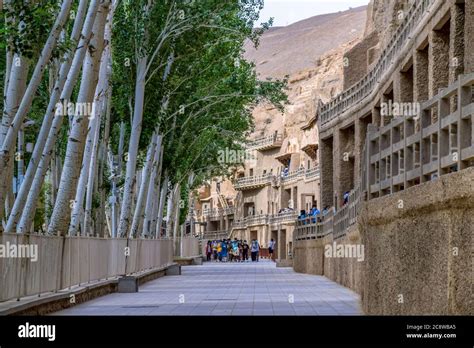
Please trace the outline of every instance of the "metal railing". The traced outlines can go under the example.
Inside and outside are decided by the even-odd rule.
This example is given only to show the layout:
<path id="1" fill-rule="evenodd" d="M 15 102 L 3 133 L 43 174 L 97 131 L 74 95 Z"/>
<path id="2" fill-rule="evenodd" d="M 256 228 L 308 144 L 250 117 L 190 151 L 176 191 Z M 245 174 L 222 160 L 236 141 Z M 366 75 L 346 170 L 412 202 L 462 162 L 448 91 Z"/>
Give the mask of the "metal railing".
<path id="1" fill-rule="evenodd" d="M 415 0 L 406 14 L 402 23 L 382 53 L 374 68 L 362 79 L 357 83 L 337 96 L 329 102 L 321 107 L 319 113 L 322 127 L 334 118 L 341 114 L 366 97 L 375 89 L 376 85 L 381 79 L 384 74 L 388 71 L 392 63 L 406 43 L 407 41 L 411 40 L 413 31 L 422 20 L 425 14 L 429 13 L 429 9 L 436 0 Z"/>
<path id="2" fill-rule="evenodd" d="M 102 238 L 79 236 L 71 237 L 49 236 L 38 234 L 30 234 L 2 233 L 0 237 L 0 245 L 21 245 L 34 248 L 37 259 L 17 257 L 6 257 L 0 258 L 0 272 L 2 281 L 0 283 L 0 302 L 27 296 L 58 292 L 60 290 L 114 278 L 127 274 L 134 274 L 153 269 L 167 266 L 173 262 L 173 241 L 169 239 L 146 239 Z"/>
<path id="3" fill-rule="evenodd" d="M 282 134 L 273 134 L 271 135 L 262 137 L 254 140 L 248 143 L 246 147 L 247 150 L 261 150 L 266 148 L 270 148 L 277 147 L 281 146 L 282 144 L 283 139 Z"/>

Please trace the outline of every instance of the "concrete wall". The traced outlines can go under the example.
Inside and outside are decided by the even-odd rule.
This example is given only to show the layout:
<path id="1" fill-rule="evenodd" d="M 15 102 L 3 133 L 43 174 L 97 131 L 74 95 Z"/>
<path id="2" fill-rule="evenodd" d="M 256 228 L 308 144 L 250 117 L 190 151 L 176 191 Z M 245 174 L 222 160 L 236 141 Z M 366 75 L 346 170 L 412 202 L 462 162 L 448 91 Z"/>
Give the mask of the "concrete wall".
<path id="1" fill-rule="evenodd" d="M 324 257 L 324 245 L 333 242 L 330 236 L 317 240 L 295 241 L 294 266 L 295 271 L 300 272 L 323 275 L 358 292 L 361 296 L 363 309 L 366 314 L 405 315 L 425 314 L 442 315 L 474 315 L 472 303 L 474 212 L 474 168 L 469 168 L 411 188 L 395 194 L 372 200 L 366 203 L 359 217 L 357 225 L 350 229 L 346 236 L 335 242 L 339 243 L 363 244 L 365 261 L 359 262 L 354 258 L 349 259 Z"/>
<path id="2" fill-rule="evenodd" d="M 377 32 L 373 31 L 359 43 L 346 53 L 344 55 L 345 62 L 344 69 L 344 82 L 343 89 L 349 88 L 363 78 L 368 72 L 369 54 L 370 49 L 377 45 L 379 41 L 379 37 Z"/>
<path id="3" fill-rule="evenodd" d="M 296 272 L 318 275 L 323 275 L 332 280 L 359 293 L 361 292 L 361 271 L 364 261 L 358 261 L 357 258 L 347 258 L 325 257 L 325 246 L 329 245 L 333 246 L 334 241 L 337 245 L 344 244 L 361 244 L 360 234 L 358 228 L 354 224 L 349 230 L 345 236 L 336 240 L 330 235 L 323 238 L 303 241 L 295 241 L 293 260 L 293 267 Z"/>

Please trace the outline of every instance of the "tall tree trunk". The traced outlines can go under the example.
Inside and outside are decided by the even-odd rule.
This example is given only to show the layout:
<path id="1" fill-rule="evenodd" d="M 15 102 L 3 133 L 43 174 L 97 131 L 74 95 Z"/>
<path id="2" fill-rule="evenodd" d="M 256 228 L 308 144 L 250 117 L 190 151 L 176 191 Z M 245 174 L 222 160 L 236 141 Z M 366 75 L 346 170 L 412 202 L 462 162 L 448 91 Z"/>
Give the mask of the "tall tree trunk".
<path id="1" fill-rule="evenodd" d="M 145 165 L 143 169 L 143 173 L 142 178 L 143 178 L 138 196 L 135 210 L 132 223 L 131 232 L 131 237 L 136 237 L 138 233 L 138 229 L 144 218 L 144 214 L 143 214 L 145 202 L 148 195 L 148 188 L 149 190 L 151 172 L 154 165 L 155 152 L 160 152 L 161 139 L 155 132 L 152 137 L 152 140 L 147 153 Z"/>
<path id="2" fill-rule="evenodd" d="M 144 225 L 142 233 L 145 236 L 150 237 L 155 230 L 156 226 L 156 219 L 158 212 L 159 205 L 160 183 L 160 172 L 162 165 L 162 156 L 163 152 L 162 143 L 162 136 L 160 136 L 159 141 L 155 155 L 148 191 L 145 207 Z"/>
<path id="3" fill-rule="evenodd" d="M 159 207 L 156 226 L 155 235 L 156 238 L 161 238 L 162 222 L 163 222 L 164 208 L 166 199 L 169 189 L 169 178 L 165 170 L 165 175 L 163 184 L 161 187 L 160 196 Z"/>
<path id="4" fill-rule="evenodd" d="M 71 204 L 76 192 L 77 184 L 79 178 L 86 137 L 88 128 L 88 116 L 85 116 L 80 113 L 75 113 L 73 123 L 69 135 L 65 159 L 58 193 L 48 229 L 48 234 L 65 234 L 69 224 Z M 104 45 L 104 32 L 110 1 L 103 1 L 100 7 L 94 23 L 93 33 L 93 37 L 83 65 L 83 68 L 80 91 L 77 99 L 77 105 L 89 105 L 93 102 L 95 89 L 97 84 L 101 58 Z"/>
<path id="5" fill-rule="evenodd" d="M 76 50 L 66 53 L 64 62 L 61 65 L 58 78 L 54 86 L 46 112 L 35 145 L 25 176 L 23 184 L 19 192 L 8 221 L 6 230 L 12 232 L 24 211 L 26 200 L 31 194 L 30 209 L 27 214 L 34 215 L 33 207 L 43 183 L 44 176 L 51 160 L 51 155 L 56 145 L 56 141 L 63 115 L 54 116 L 57 105 L 60 100 L 67 104 L 69 100 L 78 77 L 92 31 L 92 27 L 99 4 L 99 0 L 93 0 L 91 4 L 85 22 L 84 15 L 88 0 L 81 0 L 78 9 L 71 36 L 71 40 L 76 43 L 82 35 L 82 37 Z M 33 182 L 36 178 L 37 170 L 41 160 L 42 161 L 43 173 L 41 180 L 34 181 L 37 186 L 32 186 Z M 44 154 L 45 149 L 48 154 L 46 157 Z M 49 137 L 49 149 L 47 145 Z M 56 191 L 52 195 L 56 197 Z M 53 174 L 54 179 L 57 172 Z M 55 120 L 56 124 L 52 124 Z M 33 217 L 31 215 L 30 222 Z"/>
<path id="6" fill-rule="evenodd" d="M 17 232 L 27 231 L 34 217 L 35 203 L 38 198 L 53 151 L 56 146 L 56 142 L 60 133 L 61 127 L 64 117 L 63 115 L 54 115 L 53 121 L 51 127 L 47 136 L 47 140 L 42 153 L 40 161 L 37 167 L 36 173 L 32 174 L 34 178 L 28 195 L 26 204 L 17 227 Z M 68 102 L 71 96 L 81 69 L 92 35 L 92 30 L 98 10 L 100 0 L 92 0 L 89 9 L 79 45 L 74 57 L 73 63 L 67 78 L 66 84 L 60 98 L 64 103 Z M 59 156 L 57 162 L 58 176 L 62 176 L 62 163 Z M 59 179 L 57 186 L 59 188 Z"/>
<path id="7" fill-rule="evenodd" d="M 118 235 L 123 237 L 127 236 L 128 238 L 130 231 L 130 222 L 132 207 L 133 187 L 134 187 L 136 172 L 136 165 L 139 142 L 142 126 L 144 102 L 145 85 L 147 62 L 147 58 L 146 56 L 139 59 L 138 63 L 136 76 L 135 97 L 134 112 L 132 124 L 132 128 L 129 145 L 128 156 L 128 160 L 126 164 L 126 174 L 123 192 L 123 197 L 119 224 Z"/>
<path id="8" fill-rule="evenodd" d="M 99 143 L 100 127 L 102 117 L 105 113 L 106 99 L 108 95 L 109 81 L 111 72 L 110 61 L 110 48 L 107 44 L 103 49 L 102 57 L 99 70 L 99 76 L 94 99 L 95 111 L 88 128 L 85 149 L 82 160 L 82 164 L 80 176 L 74 202 L 69 229 L 69 235 L 77 235 L 80 222 L 84 212 L 84 228 L 82 232 L 83 236 L 87 231 L 91 216 L 93 194 L 96 182 L 94 179 L 96 171 L 97 151 Z M 105 42 L 110 42 L 111 34 L 111 13 L 110 11 L 107 21 L 104 37 Z M 83 210 L 83 206 L 86 190 L 89 192 L 86 205 L 87 205 L 86 211 Z"/>
<path id="9" fill-rule="evenodd" d="M 52 30 L 43 49 L 25 93 L 18 110 L 4 139 L 0 153 L 0 172 L 4 172 L 5 169 L 9 167 L 12 155 L 12 151 L 16 142 L 16 137 L 26 115 L 30 109 L 32 102 L 43 76 L 44 71 L 51 57 L 52 52 L 56 45 L 60 34 L 68 18 L 70 10 L 72 4 L 72 0 L 64 0 L 62 4 L 60 12 L 55 22 Z M 0 184 L 0 202 L 3 202 L 7 191 L 7 182 L 2 181 Z"/>

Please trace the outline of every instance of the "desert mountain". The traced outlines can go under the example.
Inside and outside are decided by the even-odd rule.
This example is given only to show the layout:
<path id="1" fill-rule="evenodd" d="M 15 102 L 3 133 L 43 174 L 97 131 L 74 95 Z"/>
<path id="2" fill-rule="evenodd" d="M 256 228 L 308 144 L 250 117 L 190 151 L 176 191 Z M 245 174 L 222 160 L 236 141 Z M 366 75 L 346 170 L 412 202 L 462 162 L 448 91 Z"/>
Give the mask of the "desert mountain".
<path id="1" fill-rule="evenodd" d="M 266 32 L 261 39 L 260 44 L 257 50 L 248 42 L 246 49 L 246 58 L 254 62 L 261 77 L 281 77 L 317 67 L 319 58 L 328 52 L 337 48 L 341 45 L 362 36 L 366 25 L 366 5 L 346 11 L 315 16 L 292 24 L 285 27 L 275 27 Z"/>
<path id="2" fill-rule="evenodd" d="M 260 106 L 254 110 L 255 131 L 250 138 L 256 138 L 276 132 L 283 133 L 286 138 L 301 139 L 301 127 L 315 115 L 316 107 L 319 100 L 326 102 L 342 90 L 343 82 L 343 57 L 344 53 L 358 43 L 363 36 L 366 24 L 367 8 L 364 6 L 341 12 L 315 16 L 285 27 L 272 28 L 262 36 L 259 47 L 256 51 L 251 44 L 247 44 L 246 59 L 255 62 L 260 78 L 272 77 L 279 78 L 289 75 L 289 104 L 285 109 L 283 115 L 272 107 Z"/>

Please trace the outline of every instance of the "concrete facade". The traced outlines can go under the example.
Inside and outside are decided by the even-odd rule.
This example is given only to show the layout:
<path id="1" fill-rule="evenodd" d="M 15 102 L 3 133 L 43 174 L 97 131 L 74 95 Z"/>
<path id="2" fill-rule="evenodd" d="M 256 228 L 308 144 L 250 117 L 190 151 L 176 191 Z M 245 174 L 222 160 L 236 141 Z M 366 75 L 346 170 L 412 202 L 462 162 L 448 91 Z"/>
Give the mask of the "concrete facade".
<path id="1" fill-rule="evenodd" d="M 385 59 L 377 71 L 385 71 L 371 88 L 358 92 L 357 86 L 335 98 L 335 104 L 328 103 L 322 109 L 319 123 L 321 168 L 322 205 L 339 207 L 343 193 L 356 187 L 362 172 L 362 153 L 366 140 L 367 126 L 371 124 L 379 128 L 386 126 L 394 118 L 381 115 L 381 106 L 390 103 L 421 103 L 437 95 L 440 90 L 455 82 L 461 74 L 468 74 L 474 71 L 471 63 L 474 50 L 472 46 L 473 6 L 471 1 L 431 1 L 425 1 L 424 13 L 420 11 L 422 1 L 414 1 L 413 8 L 419 7 L 418 21 L 412 20 L 413 24 L 412 32 L 405 40 L 396 53 Z M 353 85 L 352 76 L 359 76 L 358 66 L 349 64 L 345 71 L 345 77 L 351 82 L 344 85 Z M 368 59 L 367 53 L 355 48 L 348 55 L 356 56 L 350 60 L 363 61 Z M 358 46 L 368 46 L 374 44 L 374 37 L 371 33 Z M 436 122 L 438 110 L 431 110 L 432 121 Z M 387 54 L 385 49 L 381 54 L 381 60 Z M 406 9 L 408 14 L 417 12 Z M 367 97 L 363 98 L 358 96 L 367 93 Z M 414 126 L 419 129 L 419 123 Z"/>
<path id="2" fill-rule="evenodd" d="M 474 82 L 472 34 L 474 21 L 472 1 L 419 0 L 403 6 L 404 18 L 389 39 L 385 33 L 379 33 L 381 40 L 374 50 L 382 48 L 378 60 L 368 67 L 369 73 L 356 83 L 347 83 L 352 86 L 319 109 L 321 187 L 321 205 L 334 207 L 334 213 L 320 223 L 300 226 L 295 230 L 294 267 L 296 271 L 324 275 L 360 293 L 365 314 L 399 314 L 472 315 L 473 246 L 474 158 Z M 327 258 L 324 253 L 325 247 L 333 241 L 345 245 L 362 245 L 365 249 L 365 260 L 361 263 L 352 258 Z M 410 114 L 405 111 L 398 115 L 384 113 L 387 107 L 396 104 L 418 105 L 418 110 Z M 370 51 L 354 50 L 350 54 L 357 56 L 359 61 L 370 58 Z M 342 202 L 341 197 L 348 190 L 350 194 L 349 204 Z M 380 11 L 376 1 L 369 9 Z M 344 76 L 351 78 L 350 65 Z M 380 22 L 367 27 L 380 28 Z"/>
<path id="3" fill-rule="evenodd" d="M 334 240 L 332 236 L 295 242 L 293 261 L 295 271 L 325 276 L 361 294 L 363 313 L 377 315 L 474 315 L 472 284 L 473 277 L 474 195 L 474 167 L 459 172 L 443 176 L 438 180 L 417 185 L 396 194 L 369 201 L 364 206 L 358 217 L 358 223 L 350 228 L 344 237 Z M 325 257 L 324 252 L 325 245 L 331 245 L 335 240 L 337 244 L 364 245 L 364 261 L 360 262 L 355 258 L 341 258 Z M 400 209 L 400 200 L 404 202 Z"/>

